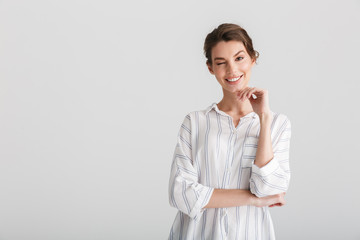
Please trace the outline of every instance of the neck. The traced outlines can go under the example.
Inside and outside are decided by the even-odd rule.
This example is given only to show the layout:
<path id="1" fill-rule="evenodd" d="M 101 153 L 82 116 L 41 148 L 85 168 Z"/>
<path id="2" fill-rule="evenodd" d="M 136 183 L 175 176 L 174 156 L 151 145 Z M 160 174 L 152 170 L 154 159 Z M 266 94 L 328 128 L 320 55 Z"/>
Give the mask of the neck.
<path id="1" fill-rule="evenodd" d="M 217 104 L 218 108 L 222 111 L 228 113 L 243 115 L 244 115 L 250 112 L 254 112 L 251 104 L 249 100 L 247 99 L 244 101 L 240 101 L 238 98 L 236 93 L 231 93 L 223 91 L 224 93 L 223 99 Z"/>

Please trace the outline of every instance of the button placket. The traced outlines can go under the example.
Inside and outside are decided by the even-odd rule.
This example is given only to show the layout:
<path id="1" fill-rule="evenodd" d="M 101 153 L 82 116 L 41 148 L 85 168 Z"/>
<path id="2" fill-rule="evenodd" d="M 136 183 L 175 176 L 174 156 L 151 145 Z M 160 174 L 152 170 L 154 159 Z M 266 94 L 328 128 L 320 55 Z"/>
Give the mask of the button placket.
<path id="1" fill-rule="evenodd" d="M 235 156 L 234 155 L 235 144 L 237 140 L 237 136 L 238 134 L 236 131 L 233 137 L 231 144 L 231 147 L 232 155 L 231 159 L 228 159 L 229 163 L 227 169 L 225 171 L 226 176 L 224 186 L 226 187 L 224 188 L 229 188 L 231 175 L 232 174 L 231 169 L 234 159 Z"/>
<path id="2" fill-rule="evenodd" d="M 222 180 L 222 185 L 221 183 L 222 188 L 228 188 L 229 184 L 228 185 L 229 179 L 229 175 L 230 171 L 229 170 L 229 166 L 231 165 L 232 161 L 231 156 L 228 156 L 226 160 L 224 171 L 224 176 Z M 234 142 L 236 134 L 235 135 L 236 130 L 235 130 L 233 122 L 231 117 L 227 115 L 228 120 L 232 123 L 230 124 L 229 124 L 231 129 L 230 130 L 230 136 L 232 133 L 232 137 L 229 148 L 230 152 L 233 152 L 234 148 Z"/>

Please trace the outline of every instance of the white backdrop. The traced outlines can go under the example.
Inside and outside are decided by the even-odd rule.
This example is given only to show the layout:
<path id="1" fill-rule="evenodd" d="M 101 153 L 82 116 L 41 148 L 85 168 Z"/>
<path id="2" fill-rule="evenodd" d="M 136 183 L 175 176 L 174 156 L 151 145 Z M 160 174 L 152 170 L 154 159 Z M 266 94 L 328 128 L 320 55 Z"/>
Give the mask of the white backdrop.
<path id="1" fill-rule="evenodd" d="M 206 34 L 223 22 L 237 23 L 247 30 L 260 57 L 252 72 L 251 85 L 269 90 L 270 106 L 273 111 L 286 114 L 292 122 L 292 137 L 290 155 L 292 175 L 286 206 L 271 210 L 278 239 L 360 239 L 359 217 L 359 127 L 360 117 L 358 112 L 360 36 L 360 0 L 333 1 L 183 1 L 47 0 L 19 1 L 1 0 L 0 6 L 0 240 L 115 239 L 166 239 L 177 211 L 169 206 L 167 193 L 170 168 L 178 130 L 185 115 L 191 111 L 204 109 L 214 102 L 220 102 L 222 95 L 221 87 L 207 69 L 202 49 Z"/>

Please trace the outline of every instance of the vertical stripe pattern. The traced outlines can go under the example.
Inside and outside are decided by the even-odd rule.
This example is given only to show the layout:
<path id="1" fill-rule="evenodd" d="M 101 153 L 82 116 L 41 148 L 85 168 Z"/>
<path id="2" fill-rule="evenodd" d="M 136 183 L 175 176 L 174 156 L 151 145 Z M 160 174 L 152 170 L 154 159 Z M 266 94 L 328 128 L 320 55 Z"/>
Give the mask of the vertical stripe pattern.
<path id="1" fill-rule="evenodd" d="M 271 126 L 271 140 L 274 154 L 274 158 L 266 165 L 259 169 L 254 163 L 260 130 L 260 122 L 257 114 L 253 111 L 242 117 L 236 128 L 231 117 L 218 109 L 217 104 L 214 103 L 205 110 L 191 112 L 185 116 L 180 126 L 175 149 L 172 160 L 169 182 L 169 204 L 178 210 L 169 234 L 169 239 L 251 239 L 275 239 L 273 224 L 268 207 L 259 208 L 252 206 L 242 206 L 230 208 L 204 209 L 210 199 L 215 188 L 230 189 L 247 189 L 259 197 L 271 195 L 287 191 L 290 179 L 289 155 L 291 132 L 291 126 L 290 121 L 286 115 L 272 112 L 273 116 Z"/>

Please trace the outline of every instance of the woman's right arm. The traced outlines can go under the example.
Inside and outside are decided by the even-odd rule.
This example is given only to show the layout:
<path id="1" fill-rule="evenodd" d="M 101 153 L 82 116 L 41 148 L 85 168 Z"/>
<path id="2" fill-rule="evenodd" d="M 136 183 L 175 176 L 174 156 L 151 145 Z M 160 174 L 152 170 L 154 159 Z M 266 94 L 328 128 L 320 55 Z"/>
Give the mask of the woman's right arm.
<path id="1" fill-rule="evenodd" d="M 285 204 L 284 196 L 285 194 L 283 193 L 275 195 L 268 196 L 260 198 L 251 193 L 250 190 L 236 189 L 214 189 L 213 193 L 208 203 L 204 208 L 218 208 L 233 207 L 246 205 L 250 205 L 258 207 L 271 206 L 281 206 Z"/>

